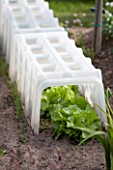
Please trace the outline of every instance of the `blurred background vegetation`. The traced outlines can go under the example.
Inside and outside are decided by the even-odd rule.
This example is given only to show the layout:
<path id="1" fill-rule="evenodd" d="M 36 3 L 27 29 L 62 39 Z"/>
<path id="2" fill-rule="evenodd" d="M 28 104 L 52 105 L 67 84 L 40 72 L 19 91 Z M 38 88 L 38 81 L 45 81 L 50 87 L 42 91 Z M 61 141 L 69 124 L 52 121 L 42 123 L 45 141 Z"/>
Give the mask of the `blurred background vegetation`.
<path id="1" fill-rule="evenodd" d="M 94 13 L 92 13 L 90 9 L 95 7 L 95 4 L 96 0 L 45 0 L 50 3 L 49 4 L 50 8 L 54 10 L 54 12 L 55 16 L 59 18 L 60 24 L 65 27 L 80 26 L 89 27 L 93 27 L 94 23 Z M 103 5 L 105 8 L 105 3 L 108 2 L 112 2 L 112 0 L 103 0 Z"/>
<path id="2" fill-rule="evenodd" d="M 70 28 L 79 28 L 77 29 L 81 31 L 85 28 L 86 29 L 92 27 L 92 28 L 94 27 L 95 17 L 95 12 L 93 12 L 92 13 L 91 8 L 95 8 L 95 6 L 96 0 L 47 0 L 45 1 L 49 2 L 50 10 L 51 8 L 54 12 L 54 15 L 59 18 L 59 21 L 60 25 L 64 27 L 70 34 Z M 113 37 L 113 1 L 111 0 L 103 0 L 103 7 L 105 11 L 105 14 L 103 14 L 103 32 L 105 36 L 109 37 Z M 76 43 L 82 48 L 83 48 L 84 53 L 87 53 L 90 58 L 94 58 L 94 50 L 92 49 L 91 48 L 88 52 L 84 47 L 84 43 L 85 45 L 84 38 L 84 37 L 81 32 L 80 40 L 77 40 Z"/>
<path id="3" fill-rule="evenodd" d="M 95 0 L 46 0 L 49 2 L 50 8 L 54 10 L 55 16 L 59 18 L 61 24 L 63 24 L 63 26 L 69 26 L 69 27 L 73 25 L 74 27 L 74 25 L 79 26 L 83 26 L 88 27 L 93 26 L 94 19 L 94 15 L 90 10 L 90 8 L 95 6 Z M 80 19 L 78 20 L 76 22 L 76 19 Z"/>

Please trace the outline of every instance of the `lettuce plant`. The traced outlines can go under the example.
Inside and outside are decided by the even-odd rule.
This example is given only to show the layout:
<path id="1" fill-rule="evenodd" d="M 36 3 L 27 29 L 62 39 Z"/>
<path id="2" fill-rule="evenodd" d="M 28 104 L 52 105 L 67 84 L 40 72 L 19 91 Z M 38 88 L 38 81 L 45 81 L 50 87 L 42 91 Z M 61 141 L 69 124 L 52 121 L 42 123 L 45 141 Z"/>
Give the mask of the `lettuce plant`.
<path id="1" fill-rule="evenodd" d="M 42 115 L 47 117 L 50 116 L 53 127 L 54 130 L 56 134 L 56 138 L 57 138 L 62 135 L 64 135 L 69 138 L 73 138 L 78 141 L 80 141 L 85 138 L 88 134 L 87 132 L 80 130 L 82 129 L 77 129 L 75 128 L 76 126 L 84 128 L 89 128 L 93 130 L 96 130 L 101 127 L 100 119 L 99 118 L 95 111 L 91 106 L 80 93 L 77 86 L 73 86 L 69 85 L 71 86 L 63 86 L 55 87 L 51 87 L 45 90 L 42 95 L 41 109 Z"/>

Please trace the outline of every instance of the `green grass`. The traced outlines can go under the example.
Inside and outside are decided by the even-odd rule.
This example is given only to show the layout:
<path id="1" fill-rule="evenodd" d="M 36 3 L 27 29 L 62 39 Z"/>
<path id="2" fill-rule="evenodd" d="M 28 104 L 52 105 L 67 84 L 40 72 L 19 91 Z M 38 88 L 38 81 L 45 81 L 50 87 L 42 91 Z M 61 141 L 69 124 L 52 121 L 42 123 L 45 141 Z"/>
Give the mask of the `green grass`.
<path id="1" fill-rule="evenodd" d="M 6 155 L 6 150 L 1 147 L 0 148 L 0 157 L 2 157 L 5 153 Z"/>
<path id="2" fill-rule="evenodd" d="M 69 20 L 70 23 L 69 26 L 76 26 L 73 22 L 74 19 L 79 18 L 82 22 L 83 26 L 84 26 L 88 27 L 93 26 L 94 20 L 94 13 L 93 15 L 90 11 L 90 8 L 95 6 L 95 0 L 89 0 L 91 1 L 83 0 L 69 0 L 71 1 L 67 0 L 47 0 L 49 3 L 50 8 L 53 9 L 55 16 L 59 18 L 60 22 L 63 23 L 66 21 L 64 20 Z M 85 17 L 83 17 L 82 13 L 86 13 L 88 15 Z M 77 13 L 78 16 L 76 17 L 73 16 L 74 13 Z"/>
<path id="3" fill-rule="evenodd" d="M 24 123 L 23 117 L 23 113 L 22 106 L 19 94 L 16 87 L 16 84 L 10 81 L 8 77 L 8 66 L 7 66 L 4 58 L 0 56 L 0 74 L 4 79 L 9 89 L 11 90 L 14 103 L 15 103 L 17 113 L 19 124 L 19 128 L 20 138 L 19 140 L 23 143 L 25 143 L 25 137 L 23 132 L 24 128 L 24 124 L 23 121 Z"/>

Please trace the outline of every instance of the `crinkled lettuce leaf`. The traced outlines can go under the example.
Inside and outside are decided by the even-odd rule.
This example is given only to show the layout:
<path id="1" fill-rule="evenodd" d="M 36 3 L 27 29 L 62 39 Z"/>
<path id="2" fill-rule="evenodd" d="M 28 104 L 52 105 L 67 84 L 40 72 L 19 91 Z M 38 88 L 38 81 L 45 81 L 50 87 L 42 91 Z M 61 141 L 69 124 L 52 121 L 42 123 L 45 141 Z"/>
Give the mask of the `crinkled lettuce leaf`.
<path id="1" fill-rule="evenodd" d="M 73 85 L 75 86 L 69 85 L 71 86 L 65 86 L 51 87 L 45 90 L 42 95 L 41 105 L 41 109 L 43 112 L 48 113 L 49 113 L 53 127 L 58 137 L 59 136 L 65 134 L 65 136 L 70 137 L 68 138 L 73 137 L 78 140 L 82 140 L 84 138 L 89 134 L 85 132 L 81 132 L 81 131 L 76 129 L 75 126 L 85 127 L 90 128 L 93 130 L 100 129 L 101 125 L 101 123 L 99 117 L 96 112 L 80 93 L 77 86 Z"/>

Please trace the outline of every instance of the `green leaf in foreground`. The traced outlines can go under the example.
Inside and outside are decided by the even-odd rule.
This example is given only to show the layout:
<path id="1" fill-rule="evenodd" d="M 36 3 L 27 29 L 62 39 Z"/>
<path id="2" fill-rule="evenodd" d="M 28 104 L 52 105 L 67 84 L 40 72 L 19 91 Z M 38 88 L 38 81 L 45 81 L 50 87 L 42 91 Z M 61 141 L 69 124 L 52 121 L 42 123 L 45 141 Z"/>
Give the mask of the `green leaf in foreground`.
<path id="1" fill-rule="evenodd" d="M 6 153 L 6 149 L 5 151 L 4 149 L 0 147 L 0 157 L 1 157 Z"/>

